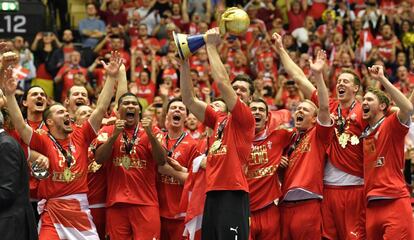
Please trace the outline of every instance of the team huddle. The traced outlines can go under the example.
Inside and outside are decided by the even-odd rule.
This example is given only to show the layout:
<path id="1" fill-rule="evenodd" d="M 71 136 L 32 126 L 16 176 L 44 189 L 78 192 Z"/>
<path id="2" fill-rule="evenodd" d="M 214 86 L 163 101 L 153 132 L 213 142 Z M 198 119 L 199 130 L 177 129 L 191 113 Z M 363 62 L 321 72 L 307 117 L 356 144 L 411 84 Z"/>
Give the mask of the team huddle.
<path id="1" fill-rule="evenodd" d="M 206 32 L 205 39 L 211 74 L 222 96 L 208 104 L 195 96 L 190 73 L 190 63 L 186 60 L 180 60 L 180 84 L 181 98 L 164 99 L 163 125 L 158 126 L 147 116 L 136 95 L 128 92 L 126 71 L 119 53 L 113 51 L 109 63 L 102 63 L 106 71 L 105 83 L 95 108 L 90 107 L 85 87 L 73 86 L 69 91 L 66 103 L 47 106 L 46 95 L 41 87 L 32 86 L 22 98 L 26 110 L 23 115 L 15 97 L 17 84 L 10 67 L 15 60 L 13 55 L 3 54 L 0 81 L 0 86 L 5 96 L 0 101 L 0 108 L 5 108 L 13 128 L 6 129 L 22 146 L 31 167 L 47 170 L 40 180 L 32 176 L 30 180 L 30 197 L 39 204 L 39 239 L 148 239 L 260 240 L 283 239 L 414 239 L 414 228 L 410 197 L 402 172 L 404 165 L 404 137 L 408 132 L 413 112 L 414 94 L 408 99 L 385 77 L 383 66 L 374 65 L 368 69 L 371 77 L 380 83 L 385 92 L 375 88 L 368 89 L 361 101 L 356 98 L 361 82 L 353 71 L 347 70 L 338 75 L 336 87 L 336 98 L 330 98 L 323 73 L 327 55 L 322 49 L 309 64 L 316 83 L 310 82 L 300 67 L 295 64 L 283 46 L 281 36 L 274 34 L 275 48 L 285 70 L 295 81 L 306 99 L 298 105 L 293 115 L 294 129 L 286 127 L 283 111 L 270 111 L 265 100 L 253 97 L 254 85 L 247 75 L 239 75 L 231 80 L 218 54 L 217 46 L 221 41 L 218 29 L 214 28 Z M 188 122 L 191 118 L 201 123 L 190 129 Z M 109 116 L 106 112 L 115 96 L 115 105 Z M 197 129 L 204 129 L 201 136 L 194 134 Z"/>

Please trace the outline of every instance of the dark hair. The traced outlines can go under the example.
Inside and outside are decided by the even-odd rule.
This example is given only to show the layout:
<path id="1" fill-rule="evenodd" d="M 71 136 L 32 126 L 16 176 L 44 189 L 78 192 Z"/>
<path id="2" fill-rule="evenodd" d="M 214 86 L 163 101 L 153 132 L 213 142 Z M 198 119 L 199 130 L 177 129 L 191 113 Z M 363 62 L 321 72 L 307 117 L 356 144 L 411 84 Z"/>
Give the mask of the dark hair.
<path id="1" fill-rule="evenodd" d="M 264 99 L 260 98 L 257 97 L 258 98 L 254 97 L 256 98 L 253 98 L 251 102 L 249 103 L 249 107 L 252 103 L 256 102 L 259 103 L 263 103 L 265 105 L 266 115 L 270 112 L 269 111 L 268 105 Z"/>
<path id="2" fill-rule="evenodd" d="M 119 108 L 122 103 L 124 98 L 130 96 L 134 97 L 135 98 L 136 98 L 138 105 L 140 109 L 139 114 L 140 120 L 142 117 L 143 108 L 140 102 L 139 101 L 138 97 L 134 94 L 130 92 L 126 92 L 128 93 L 125 93 L 118 99 L 117 108 L 119 111 Z"/>
<path id="3" fill-rule="evenodd" d="M 379 89 L 374 87 L 368 87 L 366 92 L 370 92 L 374 94 L 378 99 L 380 104 L 384 103 L 386 106 L 387 107 L 383 110 L 385 114 L 386 111 L 387 113 L 390 103 L 390 101 L 386 94 L 386 93 Z"/>
<path id="4" fill-rule="evenodd" d="M 183 102 L 182 99 L 183 98 L 174 98 L 170 100 L 167 105 L 166 111 L 168 111 L 171 104 L 175 102 Z M 186 114 L 189 115 L 189 108 L 188 110 L 187 106 L 185 106 L 186 108 Z"/>
<path id="5" fill-rule="evenodd" d="M 37 85 L 33 85 L 27 89 L 24 93 L 22 97 L 22 101 L 26 101 L 27 99 L 28 94 L 30 90 L 34 88 L 38 88 L 42 89 L 42 90 L 45 94 L 47 98 L 47 95 L 45 91 L 41 86 Z"/>
<path id="6" fill-rule="evenodd" d="M 251 97 L 254 93 L 255 89 L 253 83 L 253 82 L 249 76 L 245 74 L 240 74 L 236 76 L 233 80 L 232 84 L 237 81 L 241 81 L 246 82 L 249 84 L 249 89 L 250 95 Z"/>
<path id="7" fill-rule="evenodd" d="M 46 108 L 42 115 L 43 120 L 47 126 L 47 118 L 48 120 L 50 113 L 51 115 L 51 108 L 54 106 L 59 106 L 57 105 L 64 106 L 60 103 L 56 102 L 57 103 L 54 103 Z"/>
<path id="8" fill-rule="evenodd" d="M 219 97 L 215 98 L 213 98 L 215 99 L 210 102 L 212 103 L 218 101 L 223 102 L 225 106 L 226 109 L 225 110 L 227 113 L 228 111 L 227 105 L 224 99 Z"/>

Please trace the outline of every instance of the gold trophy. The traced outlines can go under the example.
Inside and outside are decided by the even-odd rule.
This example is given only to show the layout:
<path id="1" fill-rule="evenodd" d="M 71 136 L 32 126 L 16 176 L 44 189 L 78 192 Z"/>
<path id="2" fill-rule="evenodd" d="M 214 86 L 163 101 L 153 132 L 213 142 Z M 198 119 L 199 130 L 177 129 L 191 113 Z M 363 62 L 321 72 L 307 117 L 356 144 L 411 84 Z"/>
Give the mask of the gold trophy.
<path id="1" fill-rule="evenodd" d="M 232 35 L 239 36 L 243 35 L 247 30 L 249 26 L 250 22 L 249 16 L 245 11 L 237 7 L 233 7 L 226 10 L 221 16 L 219 20 L 219 30 L 221 35 L 228 33 Z M 183 61 L 193 54 L 200 48 L 205 45 L 205 34 L 201 34 L 195 35 L 190 36 L 186 34 L 182 34 L 173 32 L 174 41 L 176 45 L 178 51 L 178 55 Z"/>

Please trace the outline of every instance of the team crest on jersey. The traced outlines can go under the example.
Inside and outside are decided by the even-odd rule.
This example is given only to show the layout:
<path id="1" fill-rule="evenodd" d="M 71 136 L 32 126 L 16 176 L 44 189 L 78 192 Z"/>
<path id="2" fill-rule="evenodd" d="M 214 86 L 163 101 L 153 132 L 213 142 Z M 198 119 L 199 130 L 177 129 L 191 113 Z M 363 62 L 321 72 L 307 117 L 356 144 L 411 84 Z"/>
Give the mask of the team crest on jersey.
<path id="1" fill-rule="evenodd" d="M 353 121 L 355 121 L 357 116 L 356 113 L 352 113 L 350 116 L 350 119 Z"/>
<path id="2" fill-rule="evenodd" d="M 268 149 L 272 149 L 272 141 L 268 141 L 267 143 L 267 147 Z"/>
<path id="3" fill-rule="evenodd" d="M 384 166 L 385 162 L 385 158 L 383 157 L 379 157 L 374 163 L 374 167 L 380 167 Z"/>

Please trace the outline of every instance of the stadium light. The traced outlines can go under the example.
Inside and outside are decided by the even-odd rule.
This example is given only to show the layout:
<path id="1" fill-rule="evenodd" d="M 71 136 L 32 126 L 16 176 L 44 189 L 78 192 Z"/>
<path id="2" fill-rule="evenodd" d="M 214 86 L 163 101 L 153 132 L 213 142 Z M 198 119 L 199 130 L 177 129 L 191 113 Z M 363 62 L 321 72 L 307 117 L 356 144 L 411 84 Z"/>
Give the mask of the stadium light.
<path id="1" fill-rule="evenodd" d="M 0 11 L 19 11 L 19 2 L 17 1 L 6 1 L 0 0 Z"/>

